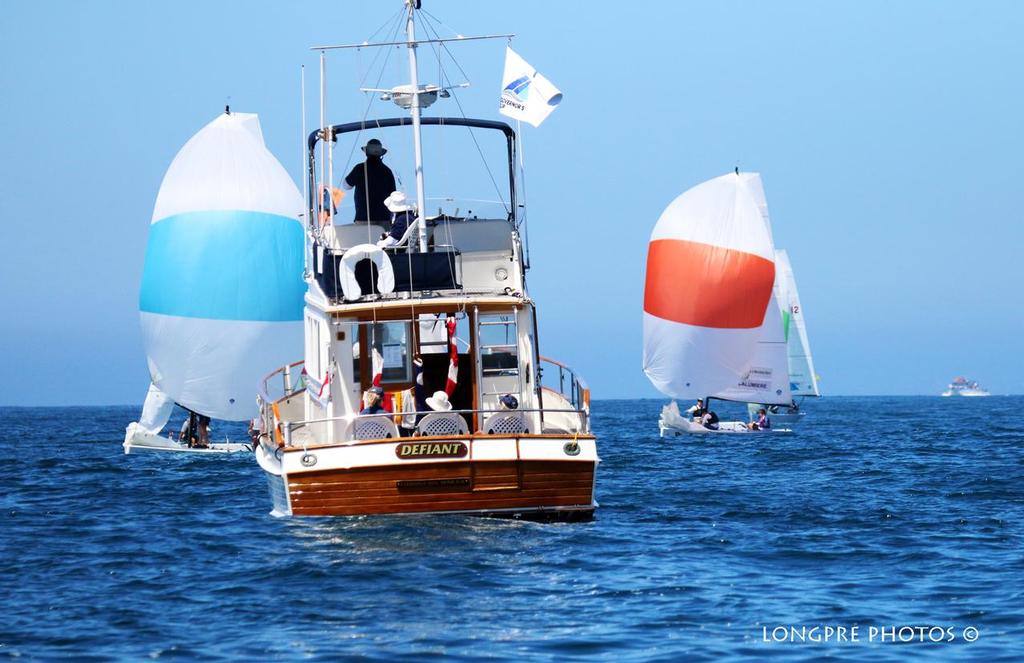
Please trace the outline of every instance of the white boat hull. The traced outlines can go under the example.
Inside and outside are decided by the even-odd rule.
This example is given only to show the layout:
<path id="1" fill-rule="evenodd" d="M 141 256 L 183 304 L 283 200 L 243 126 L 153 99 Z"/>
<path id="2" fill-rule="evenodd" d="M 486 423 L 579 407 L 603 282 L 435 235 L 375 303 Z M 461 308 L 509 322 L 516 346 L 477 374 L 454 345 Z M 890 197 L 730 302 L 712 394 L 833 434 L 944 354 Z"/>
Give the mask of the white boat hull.
<path id="1" fill-rule="evenodd" d="M 732 434 L 739 434 L 762 435 L 776 433 L 789 433 L 793 430 L 786 428 L 774 428 L 766 430 L 752 430 L 743 422 L 737 421 L 719 422 L 719 429 L 709 429 L 697 422 L 684 422 L 683 426 L 676 424 L 667 424 L 663 420 L 659 420 L 660 437 L 685 435 Z"/>
<path id="2" fill-rule="evenodd" d="M 766 430 L 753 430 L 749 428 L 747 423 L 740 421 L 720 421 L 717 429 L 710 429 L 699 423 L 681 416 L 674 401 L 664 407 L 659 422 L 659 431 L 660 437 L 684 435 L 691 434 L 696 435 L 719 434 L 742 434 L 761 435 L 773 433 L 788 433 L 793 431 L 787 428 L 774 428 Z"/>
<path id="3" fill-rule="evenodd" d="M 799 412 L 795 413 L 781 413 L 769 414 L 769 417 L 773 425 L 777 425 L 781 424 L 787 427 L 795 426 L 801 422 L 807 414 L 803 412 Z"/>
<path id="4" fill-rule="evenodd" d="M 217 454 L 232 453 L 252 450 L 251 445 L 244 443 L 225 442 L 219 443 L 212 443 L 206 448 L 191 448 L 186 445 L 171 438 L 150 433 L 139 428 L 136 423 L 132 423 L 127 428 L 123 446 L 125 454 L 154 451 L 163 452 L 170 452 L 208 454 Z"/>

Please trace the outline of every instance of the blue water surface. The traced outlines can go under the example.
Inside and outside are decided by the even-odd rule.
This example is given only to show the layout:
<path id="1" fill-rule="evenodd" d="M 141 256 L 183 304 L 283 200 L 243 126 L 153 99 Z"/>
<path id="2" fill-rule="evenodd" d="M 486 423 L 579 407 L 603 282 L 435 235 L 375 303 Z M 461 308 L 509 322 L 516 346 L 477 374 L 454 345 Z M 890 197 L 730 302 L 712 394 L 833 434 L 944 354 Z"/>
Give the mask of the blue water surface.
<path id="1" fill-rule="evenodd" d="M 839 660 L 1024 660 L 1024 398 L 951 399 L 903 398 L 827 398 L 807 405 L 808 417 L 793 435 L 658 439 L 656 422 L 660 401 L 596 401 L 593 411 L 601 458 L 597 517 L 589 523 L 549 524 L 465 517 L 272 518 L 265 480 L 250 453 L 218 457 L 181 454 L 122 455 L 123 426 L 138 416 L 137 408 L 1 408 L 4 474 L 0 500 L 0 658 L 104 660 L 508 660 L 648 661 L 835 658 Z M 765 642 L 766 628 L 858 625 L 859 643 Z M 949 628 L 953 642 L 871 643 L 867 629 L 905 626 Z M 242 429 L 222 425 L 213 435 L 241 437 Z M 961 637 L 968 626 L 979 629 L 973 644 Z"/>

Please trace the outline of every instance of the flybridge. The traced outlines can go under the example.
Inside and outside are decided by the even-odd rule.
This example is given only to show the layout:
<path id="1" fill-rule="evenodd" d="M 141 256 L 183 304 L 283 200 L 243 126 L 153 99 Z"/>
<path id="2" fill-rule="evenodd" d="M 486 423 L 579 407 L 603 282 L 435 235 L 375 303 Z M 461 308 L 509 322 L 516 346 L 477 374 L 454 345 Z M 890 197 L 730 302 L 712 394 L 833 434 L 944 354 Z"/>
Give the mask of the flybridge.
<path id="1" fill-rule="evenodd" d="M 501 121 L 456 117 L 428 117 L 420 119 L 420 126 L 463 127 L 500 131 L 505 136 L 508 180 L 509 188 L 509 221 L 518 228 L 517 215 L 518 206 L 515 176 L 517 154 L 516 133 L 510 125 Z M 314 196 L 316 172 L 316 148 L 329 136 L 333 142 L 337 137 L 348 133 L 411 126 L 413 122 L 407 116 L 397 118 L 373 119 L 334 125 L 311 132 L 307 138 L 308 158 L 308 202 L 310 210 L 310 218 L 314 218 L 317 200 Z"/>

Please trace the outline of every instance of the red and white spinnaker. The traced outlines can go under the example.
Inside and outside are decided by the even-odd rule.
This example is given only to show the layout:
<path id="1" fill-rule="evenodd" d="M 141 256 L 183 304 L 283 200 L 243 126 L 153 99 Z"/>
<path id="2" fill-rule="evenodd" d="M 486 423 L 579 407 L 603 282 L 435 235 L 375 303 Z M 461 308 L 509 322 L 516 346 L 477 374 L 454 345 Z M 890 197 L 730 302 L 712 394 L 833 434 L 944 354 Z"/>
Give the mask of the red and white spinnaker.
<path id="1" fill-rule="evenodd" d="M 763 187 L 758 173 L 730 173 L 696 185 L 671 202 L 660 217 L 652 233 L 648 253 L 644 301 L 644 371 L 656 388 L 672 398 L 699 398 L 735 387 L 748 376 L 761 338 L 761 329 L 771 298 L 775 275 L 774 252 Z"/>

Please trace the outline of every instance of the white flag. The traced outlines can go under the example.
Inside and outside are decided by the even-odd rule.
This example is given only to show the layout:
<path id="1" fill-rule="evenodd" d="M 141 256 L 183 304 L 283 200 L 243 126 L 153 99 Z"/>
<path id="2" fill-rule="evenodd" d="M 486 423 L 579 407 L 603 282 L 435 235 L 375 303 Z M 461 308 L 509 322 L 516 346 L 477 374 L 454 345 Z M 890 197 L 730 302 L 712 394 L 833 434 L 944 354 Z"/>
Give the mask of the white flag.
<path id="1" fill-rule="evenodd" d="M 510 48 L 507 46 L 501 96 L 499 103 L 499 112 L 515 119 L 524 120 L 537 128 L 562 100 L 562 93 Z"/>

